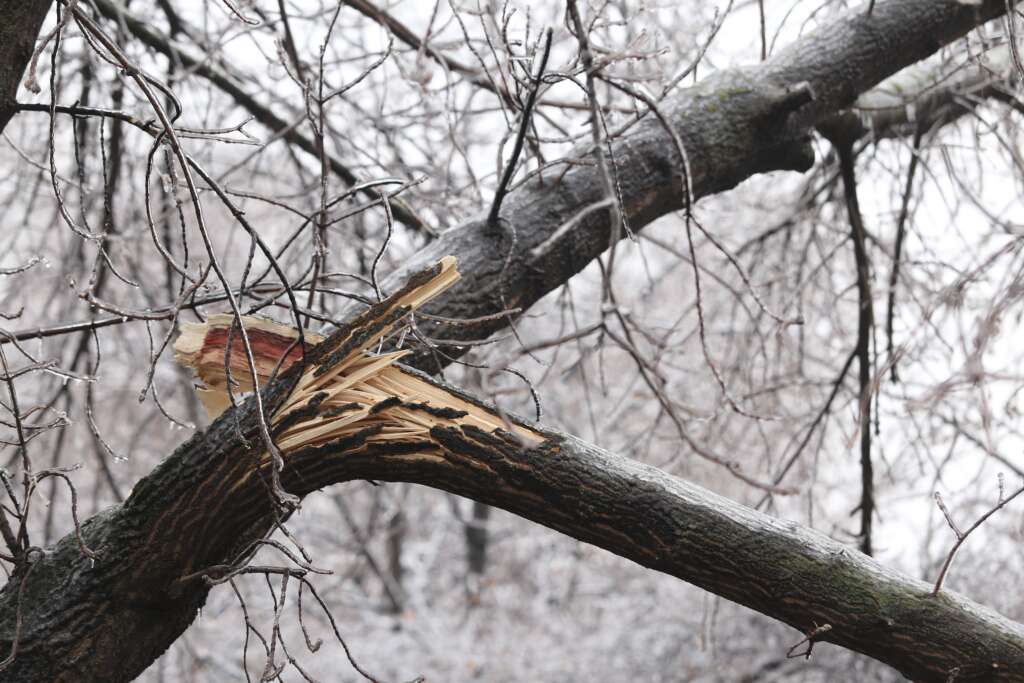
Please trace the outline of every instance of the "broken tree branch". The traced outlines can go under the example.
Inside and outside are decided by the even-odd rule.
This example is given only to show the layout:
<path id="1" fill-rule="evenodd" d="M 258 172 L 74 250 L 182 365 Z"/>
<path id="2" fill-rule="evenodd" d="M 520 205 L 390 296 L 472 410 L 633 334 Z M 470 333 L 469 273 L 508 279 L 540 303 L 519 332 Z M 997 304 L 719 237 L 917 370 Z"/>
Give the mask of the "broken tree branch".
<path id="1" fill-rule="evenodd" d="M 452 283 L 452 264 L 441 263 L 319 344 L 267 386 L 264 397 L 283 453 L 282 485 L 301 498 L 329 485 L 355 479 L 421 483 L 497 506 L 696 585 L 785 622 L 821 641 L 833 642 L 881 660 L 917 681 L 943 681 L 951 668 L 959 668 L 962 681 L 1014 680 L 1012 672 L 1024 670 L 1024 628 L 954 593 L 931 596 L 931 586 L 896 573 L 840 543 L 791 522 L 780 521 L 630 459 L 604 451 L 568 435 L 504 415 L 462 391 L 395 363 L 396 354 L 365 355 L 381 336 L 391 335 L 414 308 Z M 263 489 L 273 461 L 242 444 L 235 432 L 236 418 L 248 438 L 260 427 L 250 401 L 222 415 L 137 484 L 128 500 L 84 522 L 80 540 L 71 534 L 13 577 L 0 595 L 0 646 L 10 649 L 17 637 L 18 652 L 6 674 L 9 681 L 127 681 L 137 675 L 187 627 L 211 590 L 203 571 L 228 565 L 274 528 L 276 510 Z M 202 333 L 203 342 L 182 348 L 205 381 L 216 381 L 206 337 L 224 327 L 216 322 Z M 79 544 L 102 549 L 95 559 L 82 555 Z M 277 339 L 275 349 L 288 349 L 287 339 Z"/>
<path id="2" fill-rule="evenodd" d="M 833 627 L 819 638 L 876 657 L 918 681 L 944 681 L 955 668 L 959 681 L 1014 680 L 1024 668 L 1024 628 L 950 592 L 931 597 L 929 585 L 904 577 L 817 533 L 765 516 L 652 468 L 586 444 L 573 437 L 512 420 L 540 443 L 527 445 L 507 430 L 438 417 L 438 422 L 410 440 L 372 440 L 379 425 L 286 453 L 281 484 L 299 496 L 337 482 L 364 478 L 422 483 L 492 504 L 687 581 L 812 633 L 818 623 Z M 186 629 L 210 590 L 202 579 L 182 579 L 231 560 L 272 528 L 275 514 L 246 443 L 255 443 L 259 421 L 251 400 L 194 436 L 137 485 L 125 503 L 95 515 L 81 526 L 81 543 L 103 551 L 94 561 L 81 554 L 78 537 L 69 535 L 10 580 L 0 595 L 0 646 L 19 651 L 5 674 L 9 680 L 114 681 L 135 677 Z M 842 16 L 755 68 L 725 72 L 679 94 L 665 108 L 691 160 L 694 199 L 729 188 L 755 173 L 783 169 L 804 170 L 812 161 L 807 139 L 816 122 L 850 105 L 856 96 L 889 74 L 928 55 L 981 22 L 1005 11 L 1005 3 L 988 0 L 972 6 L 956 0 L 892 0 L 876 4 L 870 18 L 860 11 Z M 577 164 L 556 184 L 525 183 L 507 198 L 519 238 L 502 283 L 493 281 L 493 264 L 505 262 L 509 240 L 489 240 L 482 220 L 447 235 L 395 277 L 398 284 L 444 253 L 463 255 L 471 275 L 429 310 L 439 315 L 467 319 L 494 313 L 507 282 L 517 283 L 506 305 L 526 308 L 608 248 L 607 212 L 592 212 L 552 241 L 560 226 L 604 196 L 593 168 Z M 637 228 L 679 207 L 679 158 L 660 122 L 645 120 L 613 145 L 624 182 L 623 206 Z M 363 316 L 317 346 L 305 361 L 326 373 L 345 360 L 339 352 L 368 319 Z M 270 415 L 287 404 L 303 375 L 296 364 L 264 391 Z M 434 336 L 481 338 L 505 324 L 503 316 L 485 318 Z M 403 374 L 486 413 L 491 408 L 456 390 L 399 368 Z M 313 421 L 317 407 L 305 403 L 286 413 L 296 420 Z M 378 408 L 380 414 L 400 407 L 393 402 Z"/>

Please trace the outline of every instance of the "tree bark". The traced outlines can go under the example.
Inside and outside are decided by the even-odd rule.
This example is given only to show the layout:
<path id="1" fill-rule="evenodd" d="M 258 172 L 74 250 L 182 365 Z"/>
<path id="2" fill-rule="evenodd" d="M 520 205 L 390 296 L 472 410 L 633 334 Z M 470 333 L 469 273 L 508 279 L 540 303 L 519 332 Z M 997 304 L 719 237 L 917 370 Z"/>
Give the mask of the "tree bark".
<path id="1" fill-rule="evenodd" d="M 0 132 L 1 134 L 16 111 L 12 108 L 16 101 L 17 90 L 34 51 L 36 38 L 52 3 L 51 0 L 0 0 Z"/>
<path id="2" fill-rule="evenodd" d="M 951 592 L 931 597 L 930 586 L 887 569 L 853 549 L 794 523 L 777 520 L 641 463 L 608 452 L 556 431 L 530 427 L 544 441 L 528 449 L 509 433 L 438 426 L 424 442 L 396 447 L 353 440 L 303 450 L 288 456 L 281 483 L 300 497 L 335 483 L 357 479 L 421 483 L 502 508 L 656 570 L 670 574 L 808 632 L 828 624 L 829 630 L 816 637 L 870 655 L 916 681 L 946 681 L 957 668 L 957 681 L 1020 681 L 1024 670 L 1024 627 Z M 37 550 L 0 595 L 0 644 L 10 649 L 19 599 L 23 622 L 17 657 L 4 675 L 8 681 L 127 681 L 138 675 L 188 626 L 210 589 L 201 579 L 182 577 L 232 561 L 273 528 L 274 507 L 260 478 L 252 476 L 254 453 L 239 445 L 231 411 L 182 446 L 138 485 L 125 503 L 90 519 L 82 526 L 82 542 L 100 554 L 95 562 L 83 556 L 73 533 L 46 552 Z M 254 410 L 245 405 L 240 416 L 247 439 L 258 444 Z M 283 396 L 291 375 L 268 393 L 268 405 Z M 446 390 L 464 400 L 475 401 L 448 386 Z"/>
<path id="3" fill-rule="evenodd" d="M 831 629 L 816 636 L 884 661 L 915 681 L 962 681 L 1024 681 L 1024 628 L 951 592 L 929 597 L 929 587 L 883 567 L 843 545 L 793 523 L 779 521 L 660 472 L 553 431 L 534 428 L 543 443 L 526 449 L 507 433 L 437 427 L 423 443 L 393 447 L 353 439 L 289 455 L 281 480 L 297 496 L 350 479 L 418 482 L 497 506 L 687 581 L 806 631 L 828 624 Z M 226 414 L 185 443 L 137 485 L 127 501 L 84 522 L 80 541 L 100 554 L 94 561 L 83 555 L 75 533 L 47 549 L 32 549 L 0 594 L 0 652 L 18 651 L 3 678 L 12 681 L 125 681 L 139 674 L 186 629 L 210 590 L 200 578 L 182 579 L 203 569 L 236 561 L 252 542 L 272 531 L 275 508 L 254 463 L 257 456 L 235 432 L 235 414 L 248 443 L 259 444 L 255 407 L 250 403 Z M 976 7 L 954 0 L 891 0 L 843 16 L 758 67 L 725 72 L 677 95 L 665 108 L 673 134 L 650 116 L 614 144 L 625 208 L 634 230 L 682 205 L 680 161 L 674 139 L 682 139 L 688 156 L 694 199 L 732 187 L 756 172 L 810 167 L 809 135 L 815 123 L 849 105 L 857 95 L 900 68 L 917 61 L 1007 8 L 1003 0 L 987 0 Z M 396 283 L 444 253 L 457 255 L 466 280 L 428 310 L 448 316 L 473 317 L 512 306 L 527 307 L 576 273 L 608 246 L 607 212 L 594 211 L 574 225 L 573 218 L 604 198 L 595 169 L 576 164 L 557 180 L 552 172 L 526 183 L 507 198 L 500 227 L 476 220 L 446 235 L 396 275 Z M 480 338 L 508 323 L 492 320 L 431 334 Z M 269 411 L 287 396 L 297 375 L 290 371 L 265 391 Z"/>
<path id="4" fill-rule="evenodd" d="M 756 174 L 784 170 L 806 171 L 814 161 L 809 141 L 817 123 L 852 105 L 858 96 L 894 73 L 927 57 L 981 23 L 1006 12 L 1006 2 L 987 0 L 975 6 L 955 0 L 893 0 L 877 3 L 869 17 L 863 5 L 843 15 L 756 66 L 723 71 L 665 101 L 660 109 L 673 130 L 670 134 L 656 116 L 649 114 L 611 146 L 625 215 L 632 230 L 638 231 L 659 217 L 683 208 L 683 177 L 675 139 L 682 141 L 689 161 L 692 201 L 727 190 Z M 583 163 L 546 170 L 508 195 L 502 206 L 500 227 L 488 225 L 485 214 L 445 233 L 402 266 L 384 285 L 397 286 L 409 276 L 448 253 L 457 257 L 464 279 L 426 308 L 425 312 L 470 319 L 517 307 L 522 311 L 562 284 L 609 248 L 609 211 L 591 209 L 605 198 L 603 180 L 586 147 L 576 151 Z M 424 323 L 428 336 L 449 340 L 482 340 L 510 323 L 500 316 L 470 324 Z M 437 359 L 424 354 L 409 363 L 432 372 L 438 369 Z M 444 351 L 455 358 L 466 350 L 453 345 Z"/>

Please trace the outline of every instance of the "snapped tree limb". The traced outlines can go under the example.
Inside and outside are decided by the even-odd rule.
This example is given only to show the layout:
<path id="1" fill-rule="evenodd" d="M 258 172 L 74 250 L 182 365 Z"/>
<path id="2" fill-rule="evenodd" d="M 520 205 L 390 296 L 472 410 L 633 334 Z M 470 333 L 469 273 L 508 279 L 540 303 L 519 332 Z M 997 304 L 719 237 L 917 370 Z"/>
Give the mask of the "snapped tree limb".
<path id="1" fill-rule="evenodd" d="M 1024 627 L 952 593 L 931 594 L 931 587 L 887 569 L 850 548 L 795 523 L 777 520 L 647 466 L 608 452 L 561 433 L 505 416 L 457 389 L 395 364 L 401 352 L 375 355 L 366 352 L 395 330 L 413 309 L 454 281 L 453 263 L 445 261 L 313 348 L 306 359 L 293 358 L 287 331 L 253 322 L 263 375 L 270 377 L 282 356 L 292 363 L 267 389 L 266 402 L 286 465 L 280 479 L 289 491 L 301 497 L 332 484 L 360 478 L 421 483 L 495 505 L 760 611 L 806 632 L 884 661 L 916 681 L 945 681 L 955 668 L 958 681 L 1019 680 L 1024 667 Z M 255 412 L 248 403 L 224 414 L 138 483 L 126 502 L 85 522 L 80 541 L 71 534 L 51 550 L 31 553 L 0 595 L 0 643 L 9 649 L 18 630 L 18 653 L 3 676 L 10 681 L 128 681 L 140 672 L 188 626 L 215 581 L 250 556 L 253 544 L 273 529 L 277 510 L 267 488 L 272 459 L 259 452 Z M 224 355 L 230 323 L 218 322 L 187 332 L 177 350 L 210 386 L 229 386 L 214 357 Z M 91 559 L 81 554 L 82 542 L 97 554 Z M 246 440 L 236 436 L 236 417 Z"/>

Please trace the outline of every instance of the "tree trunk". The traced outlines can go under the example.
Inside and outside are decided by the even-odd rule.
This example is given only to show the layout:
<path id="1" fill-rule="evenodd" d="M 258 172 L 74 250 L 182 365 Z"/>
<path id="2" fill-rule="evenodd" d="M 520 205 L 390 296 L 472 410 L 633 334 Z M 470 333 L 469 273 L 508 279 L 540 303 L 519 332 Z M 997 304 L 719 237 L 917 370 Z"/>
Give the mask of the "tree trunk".
<path id="1" fill-rule="evenodd" d="M 0 0 L 0 132 L 1 134 L 15 112 L 16 92 L 34 51 L 36 38 L 52 3 L 51 0 Z"/>

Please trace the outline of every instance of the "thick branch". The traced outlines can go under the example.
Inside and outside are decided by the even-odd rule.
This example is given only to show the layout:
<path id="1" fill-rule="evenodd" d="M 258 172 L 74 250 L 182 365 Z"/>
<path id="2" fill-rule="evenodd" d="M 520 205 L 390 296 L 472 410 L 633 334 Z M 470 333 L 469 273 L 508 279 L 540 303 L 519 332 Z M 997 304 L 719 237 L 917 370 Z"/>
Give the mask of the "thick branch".
<path id="1" fill-rule="evenodd" d="M 289 490 L 302 496 L 337 482 L 366 479 L 422 483 L 497 506 L 757 610 L 807 632 L 825 623 L 832 627 L 819 637 L 879 659 L 916 681 L 946 681 L 954 668 L 959 670 L 957 681 L 1013 681 L 1024 671 L 1024 627 L 952 593 L 930 596 L 931 586 L 891 571 L 852 549 L 795 523 L 777 520 L 630 459 L 618 456 L 554 431 L 530 428 L 543 441 L 530 449 L 505 431 L 447 424 L 442 420 L 416 443 L 372 442 L 369 433 L 288 454 L 282 481 Z M 181 633 L 204 601 L 209 587 L 199 579 L 179 580 L 210 566 L 228 563 L 272 528 L 271 502 L 260 479 L 252 475 L 252 455 L 238 445 L 230 412 L 187 443 L 138 485 L 125 503 L 91 519 L 82 529 L 85 543 L 101 552 L 95 563 L 80 555 L 78 542 L 70 536 L 33 563 L 21 597 L 24 623 L 18 657 L 4 678 L 11 681 L 130 681 Z M 0 643 L 10 648 L 15 601 L 24 576 L 16 574 L 0 596 Z M 256 443 L 254 410 L 243 409 L 243 426 Z M 475 402 L 448 387 L 454 401 Z M 268 405 L 282 395 L 272 390 Z"/>
<path id="2" fill-rule="evenodd" d="M 686 149 L 695 200 L 730 188 L 755 174 L 779 170 L 806 170 L 814 162 L 809 140 L 816 123 L 852 105 L 857 96 L 903 68 L 925 58 L 979 24 L 1006 11 L 1005 1 L 989 0 L 973 7 L 956 0 L 894 0 L 878 4 L 869 17 L 861 6 L 832 21 L 756 67 L 724 71 L 662 103 L 660 107 Z M 502 207 L 503 232 L 489 230 L 484 216 L 448 232 L 408 262 L 390 281 L 395 284 L 447 253 L 457 256 L 464 277 L 461 283 L 428 307 L 427 312 L 472 319 L 511 308 L 525 309 L 577 273 L 609 247 L 609 212 L 600 208 L 605 190 L 593 154 L 581 149 L 579 163 L 546 171 L 511 192 Z M 656 117 L 650 115 L 611 145 L 623 196 L 622 205 L 632 229 L 641 229 L 657 218 L 682 207 L 684 180 L 674 138 Z M 506 326 L 508 319 L 492 318 L 470 325 L 438 325 L 428 330 L 431 337 L 449 339 L 481 339 Z M 412 363 L 427 370 L 436 370 L 435 359 L 423 356 Z M 459 348 L 445 351 L 458 356 Z"/>
<path id="3" fill-rule="evenodd" d="M 1019 112 L 1024 111 L 1024 105 L 1015 97 L 1013 80 L 1016 74 L 1007 46 L 1003 45 L 980 56 L 975 64 L 958 68 L 943 64 L 922 63 L 904 70 L 859 97 L 852 110 L 828 118 L 818 127 L 828 136 L 852 140 L 870 136 L 876 140 L 891 138 L 915 138 L 952 123 L 977 110 L 979 106 L 991 100 L 1003 103 Z"/>

